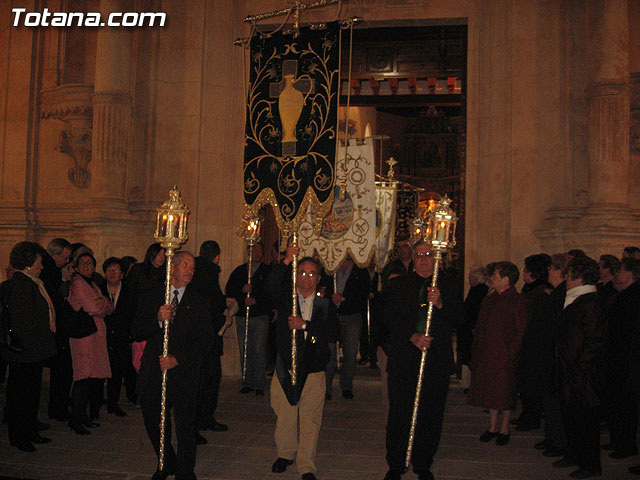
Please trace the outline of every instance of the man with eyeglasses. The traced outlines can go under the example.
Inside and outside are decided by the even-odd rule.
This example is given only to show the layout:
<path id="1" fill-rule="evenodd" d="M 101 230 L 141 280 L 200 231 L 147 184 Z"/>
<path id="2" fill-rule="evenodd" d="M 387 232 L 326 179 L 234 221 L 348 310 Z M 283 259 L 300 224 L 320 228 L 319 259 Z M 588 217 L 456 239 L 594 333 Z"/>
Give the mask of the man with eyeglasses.
<path id="1" fill-rule="evenodd" d="M 388 470 L 384 480 L 399 480 L 405 471 L 405 460 L 421 355 L 423 351 L 428 351 L 412 452 L 411 461 L 414 471 L 420 480 L 434 480 L 430 470 L 439 444 L 450 375 L 455 372 L 452 345 L 452 332 L 463 319 L 462 307 L 454 281 L 446 272 L 440 270 L 436 287 L 431 287 L 434 264 L 434 259 L 429 245 L 419 241 L 413 248 L 414 271 L 389 281 L 388 300 L 384 312 L 384 321 L 389 333 L 388 360 L 387 364 L 389 403 L 386 443 Z M 426 314 L 428 302 L 433 302 L 433 311 L 429 333 L 425 332 Z"/>
<path id="2" fill-rule="evenodd" d="M 325 372 L 330 353 L 328 343 L 337 339 L 339 328 L 334 305 L 329 300 L 317 295 L 317 288 L 320 277 L 319 265 L 308 256 L 298 262 L 296 283 L 298 308 L 298 315 L 292 317 L 292 290 L 289 278 L 285 278 L 292 260 L 300 252 L 298 247 L 288 246 L 285 259 L 271 270 L 267 283 L 278 310 L 276 329 L 276 367 L 271 386 L 271 405 L 277 417 L 275 436 L 278 457 L 272 466 L 272 473 L 283 473 L 296 458 L 296 466 L 303 480 L 316 480 L 315 453 L 322 420 L 326 389 Z M 297 385 L 291 384 L 291 352 L 292 332 L 296 329 L 297 367 Z"/>

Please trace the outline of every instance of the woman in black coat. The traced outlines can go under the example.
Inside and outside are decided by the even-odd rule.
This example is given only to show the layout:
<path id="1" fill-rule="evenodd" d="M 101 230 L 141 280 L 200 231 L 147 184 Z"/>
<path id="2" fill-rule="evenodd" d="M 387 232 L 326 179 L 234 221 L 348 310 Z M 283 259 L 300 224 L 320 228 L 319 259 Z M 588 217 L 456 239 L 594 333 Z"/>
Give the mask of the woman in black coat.
<path id="1" fill-rule="evenodd" d="M 595 285 L 599 276 L 599 269 L 596 261 L 586 257 L 578 257 L 571 260 L 566 283 L 567 289 L 563 308 L 558 326 L 556 345 L 556 360 L 560 389 L 561 411 L 567 438 L 567 447 L 565 457 L 552 463 L 556 467 L 578 466 L 578 470 L 569 475 L 574 478 L 587 478 L 600 476 L 602 472 L 600 458 L 600 430 L 598 410 L 601 395 L 605 362 L 603 343 L 605 328 L 605 320 L 603 307 L 597 294 Z"/>
<path id="2" fill-rule="evenodd" d="M 42 269 L 42 247 L 32 242 L 20 242 L 14 246 L 10 254 L 10 264 L 16 271 L 10 282 L 8 290 L 8 318 L 12 333 L 12 349 L 7 348 L 3 349 L 3 357 L 9 364 L 9 373 L 7 387 L 7 416 L 10 444 L 25 452 L 35 452 L 34 444 L 44 444 L 52 441 L 40 436 L 37 427 L 37 418 L 41 389 L 43 361 L 56 355 L 55 330 L 55 310 L 39 276 Z"/>

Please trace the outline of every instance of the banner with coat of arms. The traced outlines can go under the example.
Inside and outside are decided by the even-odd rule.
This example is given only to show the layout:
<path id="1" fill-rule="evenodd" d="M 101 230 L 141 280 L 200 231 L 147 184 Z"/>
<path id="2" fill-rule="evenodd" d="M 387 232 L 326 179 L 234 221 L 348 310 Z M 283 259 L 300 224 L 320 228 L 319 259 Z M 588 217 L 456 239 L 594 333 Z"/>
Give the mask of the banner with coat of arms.
<path id="1" fill-rule="evenodd" d="M 326 29 L 301 28 L 297 37 L 279 32 L 266 37 L 256 36 L 251 39 L 250 60 L 250 81 L 248 94 L 245 135 L 244 176 L 245 216 L 252 216 L 267 203 L 272 205 L 277 222 L 285 237 L 297 228 L 309 205 L 315 211 L 318 218 L 323 218 L 331 208 L 335 175 L 334 167 L 336 151 L 339 72 L 340 29 L 338 23 L 328 23 Z"/>
<path id="2" fill-rule="evenodd" d="M 334 201 L 329 214 L 323 219 L 320 234 L 314 233 L 315 212 L 309 211 L 300 226 L 299 233 L 299 245 L 303 256 L 311 256 L 317 250 L 326 272 L 330 274 L 337 270 L 349 252 L 358 267 L 364 268 L 368 266 L 375 251 L 376 239 L 376 196 L 373 142 L 371 138 L 366 138 L 364 144 L 358 145 L 352 140 L 347 148 L 339 147 L 336 168 L 338 180 L 334 188 Z M 340 180 L 346 169 L 346 191 L 344 197 L 340 196 Z"/>

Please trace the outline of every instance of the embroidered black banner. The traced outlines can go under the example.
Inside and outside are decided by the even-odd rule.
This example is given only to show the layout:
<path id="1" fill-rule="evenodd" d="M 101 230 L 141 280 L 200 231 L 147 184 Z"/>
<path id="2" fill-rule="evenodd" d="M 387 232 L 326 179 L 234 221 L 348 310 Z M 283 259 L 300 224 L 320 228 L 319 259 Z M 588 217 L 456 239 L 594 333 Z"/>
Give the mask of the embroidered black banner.
<path id="1" fill-rule="evenodd" d="M 244 168 L 244 192 L 248 215 L 256 213 L 263 205 L 271 204 L 280 228 L 286 233 L 294 230 L 301 221 L 307 206 L 311 204 L 318 216 L 324 217 L 332 205 L 336 148 L 339 71 L 339 24 L 332 23 L 322 30 L 301 29 L 297 39 L 291 34 L 276 33 L 267 38 L 253 37 L 251 41 L 250 78 L 246 119 Z"/>

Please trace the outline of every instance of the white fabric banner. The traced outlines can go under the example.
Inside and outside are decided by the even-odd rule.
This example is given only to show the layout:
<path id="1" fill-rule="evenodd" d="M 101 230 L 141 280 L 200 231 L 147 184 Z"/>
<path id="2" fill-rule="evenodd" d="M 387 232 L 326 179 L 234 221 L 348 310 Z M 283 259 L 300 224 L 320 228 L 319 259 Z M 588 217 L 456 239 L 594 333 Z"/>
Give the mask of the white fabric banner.
<path id="1" fill-rule="evenodd" d="M 377 272 L 382 272 L 389 259 L 394 247 L 396 216 L 397 188 L 396 182 L 376 182 L 376 244 L 375 263 Z"/>
<path id="2" fill-rule="evenodd" d="M 376 195 L 373 143 L 372 138 L 366 138 L 363 144 L 358 145 L 352 140 L 348 148 L 339 147 L 336 165 L 336 185 L 334 189 L 334 203 L 328 216 L 323 219 L 320 235 L 314 233 L 314 213 L 309 209 L 299 229 L 299 245 L 302 256 L 312 256 L 316 250 L 327 274 L 331 274 L 337 270 L 348 253 L 359 267 L 364 268 L 368 266 L 375 251 L 376 233 Z M 346 151 L 346 194 L 344 199 L 340 199 L 340 185 L 344 175 Z"/>

